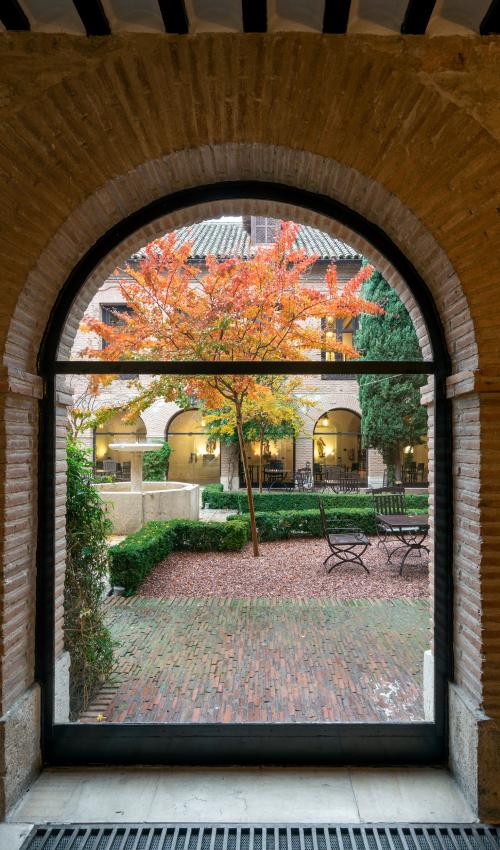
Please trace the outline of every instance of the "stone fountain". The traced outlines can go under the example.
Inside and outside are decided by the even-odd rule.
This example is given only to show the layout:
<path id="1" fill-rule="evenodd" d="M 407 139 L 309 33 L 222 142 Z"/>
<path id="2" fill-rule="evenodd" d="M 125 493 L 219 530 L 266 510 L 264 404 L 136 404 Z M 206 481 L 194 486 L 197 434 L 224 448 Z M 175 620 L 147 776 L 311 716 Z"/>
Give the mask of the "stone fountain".
<path id="1" fill-rule="evenodd" d="M 108 448 L 115 452 L 129 456 L 131 463 L 131 482 L 104 483 L 95 485 L 107 508 L 108 515 L 112 522 L 114 535 L 127 535 L 138 530 L 149 521 L 175 519 L 199 519 L 199 486 L 193 484 L 169 481 L 143 482 L 143 456 L 145 452 L 161 450 L 162 444 L 144 442 L 128 443 L 111 443 Z"/>
<path id="2" fill-rule="evenodd" d="M 128 442 L 120 443 L 111 443 L 108 448 L 120 454 L 131 455 L 131 469 L 130 492 L 142 492 L 143 488 L 143 457 L 146 452 L 157 451 L 162 448 L 162 443 L 150 443 L 144 441 L 132 443 Z"/>

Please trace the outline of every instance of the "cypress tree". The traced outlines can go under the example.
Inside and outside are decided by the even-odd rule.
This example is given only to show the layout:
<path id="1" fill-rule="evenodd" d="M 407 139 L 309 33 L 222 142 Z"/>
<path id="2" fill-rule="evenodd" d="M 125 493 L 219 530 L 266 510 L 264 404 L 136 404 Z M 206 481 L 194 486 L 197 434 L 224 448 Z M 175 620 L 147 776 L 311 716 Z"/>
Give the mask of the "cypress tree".
<path id="1" fill-rule="evenodd" d="M 359 375 L 358 379 L 360 404 L 362 413 L 361 428 L 363 446 L 380 450 L 389 472 L 389 479 L 401 480 L 403 450 L 405 446 L 420 444 L 427 434 L 427 413 L 420 400 L 420 388 L 427 380 L 426 375 Z M 363 297 L 382 306 L 385 311 L 383 315 L 362 315 L 355 338 L 355 347 L 362 352 L 364 360 L 423 360 L 415 331 L 410 316 L 396 293 L 377 270 L 363 285 Z"/>

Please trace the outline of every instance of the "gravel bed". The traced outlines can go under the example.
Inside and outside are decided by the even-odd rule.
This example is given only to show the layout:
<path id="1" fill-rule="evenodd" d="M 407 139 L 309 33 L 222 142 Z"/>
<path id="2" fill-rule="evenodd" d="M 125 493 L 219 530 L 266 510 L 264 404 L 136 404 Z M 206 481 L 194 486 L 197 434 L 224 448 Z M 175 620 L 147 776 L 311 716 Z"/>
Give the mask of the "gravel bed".
<path id="1" fill-rule="evenodd" d="M 312 539 L 296 539 L 260 544 L 260 557 L 254 559 L 250 543 L 240 552 L 174 552 L 156 566 L 137 592 L 140 596 L 161 598 L 166 597 L 255 597 L 298 598 L 333 597 L 340 599 L 361 599 L 424 598 L 429 597 L 428 555 L 412 553 L 406 561 L 403 576 L 399 576 L 398 559 L 394 557 L 395 565 L 388 564 L 384 550 L 373 541 L 363 558 L 370 571 L 369 575 L 358 565 L 344 565 L 336 567 L 328 574 L 322 562 L 330 552 L 324 540 Z"/>

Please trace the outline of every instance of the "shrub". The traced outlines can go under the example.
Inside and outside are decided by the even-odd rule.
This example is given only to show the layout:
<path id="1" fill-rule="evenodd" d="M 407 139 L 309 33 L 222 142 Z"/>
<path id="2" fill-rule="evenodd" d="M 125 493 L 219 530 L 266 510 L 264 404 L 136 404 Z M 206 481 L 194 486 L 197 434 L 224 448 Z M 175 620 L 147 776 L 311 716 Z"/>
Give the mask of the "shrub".
<path id="1" fill-rule="evenodd" d="M 124 587 L 128 594 L 136 590 L 149 573 L 153 566 L 174 550 L 176 540 L 174 531 L 168 522 L 153 521 L 146 524 L 143 528 L 127 537 L 117 545 L 110 548 L 109 553 L 111 567 L 110 572 L 111 584 Z"/>
<path id="2" fill-rule="evenodd" d="M 134 592 L 156 564 L 173 551 L 180 549 L 201 550 L 216 550 L 221 551 L 241 549 L 248 540 L 249 525 L 241 520 L 228 524 L 224 522 L 207 522 L 183 520 L 153 521 L 146 524 L 143 528 L 109 550 L 111 565 L 111 580 L 113 584 L 123 586 L 128 596 Z"/>
<path id="3" fill-rule="evenodd" d="M 236 521 L 229 526 L 226 522 L 207 522 L 180 520 L 175 520 L 170 523 L 175 529 L 177 549 L 186 548 L 191 550 L 214 551 L 240 550 L 248 540 L 247 526 L 246 522 Z"/>
<path id="4" fill-rule="evenodd" d="M 102 601 L 108 569 L 108 552 L 106 538 L 111 529 L 111 524 L 105 515 L 103 503 L 92 485 L 92 464 L 85 450 L 71 440 L 67 443 L 67 475 L 66 530 L 67 551 L 64 593 L 64 643 L 70 657 L 70 715 L 73 720 L 86 708 L 97 690 L 110 674 L 113 664 L 113 643 L 110 632 L 105 625 Z"/>
<path id="5" fill-rule="evenodd" d="M 271 492 L 261 494 L 254 493 L 254 502 L 256 511 L 263 512 L 289 510 L 318 509 L 318 495 L 322 500 L 326 509 L 334 510 L 344 508 L 348 509 L 367 508 L 373 510 L 372 499 L 370 493 L 348 494 L 297 492 Z M 235 510 L 244 513 L 248 513 L 248 501 L 245 493 L 224 491 L 221 485 L 209 485 L 203 489 L 202 495 L 203 503 L 210 508 Z M 428 506 L 428 496 L 426 492 L 421 494 L 408 494 L 405 498 L 407 510 L 425 510 Z"/>
<path id="6" fill-rule="evenodd" d="M 323 532 L 319 510 L 297 510 L 270 512 L 256 512 L 256 522 L 259 538 L 263 542 L 288 539 L 296 535 L 319 537 L 323 536 Z M 374 510 L 367 508 L 341 508 L 336 510 L 326 510 L 327 517 L 330 522 L 341 527 L 358 527 L 366 534 L 372 535 L 376 533 Z M 227 517 L 228 523 L 245 521 L 249 528 L 249 522 L 247 516 L 236 515 Z"/>
<path id="7" fill-rule="evenodd" d="M 202 506 L 215 507 L 217 505 L 210 505 L 210 496 L 217 498 L 214 494 L 222 493 L 224 489 L 222 484 L 217 483 L 215 484 L 210 484 L 203 488 L 202 493 Z"/>
<path id="8" fill-rule="evenodd" d="M 161 449 L 144 453 L 143 458 L 143 481 L 165 481 L 168 475 L 169 459 L 172 449 L 168 442 L 164 441 Z"/>

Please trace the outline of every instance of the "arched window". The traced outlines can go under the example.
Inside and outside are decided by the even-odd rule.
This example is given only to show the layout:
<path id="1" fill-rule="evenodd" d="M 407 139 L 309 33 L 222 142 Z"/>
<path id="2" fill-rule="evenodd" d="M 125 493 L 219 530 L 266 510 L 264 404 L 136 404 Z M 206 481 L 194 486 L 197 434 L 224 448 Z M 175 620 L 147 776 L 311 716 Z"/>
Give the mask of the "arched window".
<path id="1" fill-rule="evenodd" d="M 94 442 L 93 451 L 96 477 L 114 481 L 129 481 L 131 473 L 131 462 L 122 452 L 118 452 L 112 447 L 113 443 L 139 442 L 146 440 L 146 429 L 143 421 L 140 417 L 133 422 L 124 422 L 120 415 L 116 415 L 94 428 Z"/>
<path id="2" fill-rule="evenodd" d="M 329 198 L 275 184 L 255 183 L 203 187 L 163 199 L 133 215 L 98 241 L 70 276 L 53 313 L 41 359 L 41 370 L 47 384 L 42 422 L 44 458 L 50 457 L 55 463 L 42 466 L 41 528 L 39 576 L 41 593 L 39 609 L 40 664 L 39 678 L 43 685 L 44 713 L 43 743 L 47 763 L 109 763 L 115 761 L 134 763 L 298 763 L 391 763 L 434 762 L 446 757 L 446 696 L 450 667 L 450 538 L 452 526 L 450 514 L 450 433 L 444 388 L 448 357 L 437 313 L 424 281 L 387 235 L 370 225 L 368 221 Z M 434 496 L 434 568 L 432 575 L 435 609 L 433 636 L 435 649 L 434 692 L 430 697 L 428 719 L 376 722 L 332 722 L 326 713 L 314 720 L 282 723 L 248 721 L 226 725 L 221 721 L 181 724 L 175 722 L 130 724 L 95 722 L 73 724 L 58 721 L 57 678 L 53 660 L 61 638 L 61 609 L 55 609 L 54 600 L 61 601 L 61 538 L 64 528 L 57 502 L 64 490 L 64 459 L 61 455 L 60 434 L 64 424 L 59 391 L 62 376 L 97 373 L 112 375 L 130 374 L 131 360 L 108 363 L 58 359 L 58 346 L 72 305 L 79 290 L 104 257 L 111 253 L 126 237 L 172 211 L 232 198 L 234 211 L 241 198 L 263 200 L 283 206 L 284 216 L 294 207 L 334 219 L 363 234 L 406 281 L 426 326 L 431 354 L 428 359 L 416 362 L 396 360 L 386 361 L 255 361 L 133 360 L 136 375 L 254 375 L 281 374 L 314 376 L 426 374 L 433 406 L 430 446 L 436 454 L 432 461 Z M 354 415 L 347 409 L 330 408 L 326 402 L 326 412 L 304 437 L 297 438 L 297 466 L 310 465 L 312 436 L 319 463 L 319 440 L 332 437 L 329 453 L 348 464 L 362 463 Z M 207 449 L 207 436 L 196 411 L 184 411 L 171 421 L 167 434 L 169 442 L 180 439 L 170 458 L 170 479 L 177 459 L 187 447 L 185 466 L 199 464 L 199 456 L 217 454 Z M 290 696 L 301 690 L 293 675 L 296 644 L 291 639 L 285 661 L 291 671 Z M 221 623 L 205 623 L 207 643 Z M 300 637 L 303 614 L 298 606 L 294 627 Z M 193 647 L 193 658 L 206 650 L 204 641 Z M 299 529 L 301 536 L 309 534 L 307 515 Z M 316 493 L 300 492 L 302 503 L 315 498 Z M 259 566 L 242 560 L 242 572 Z M 365 506 L 363 516 L 368 524 L 373 511 Z M 199 549 L 204 548 L 205 530 L 201 529 Z M 286 565 L 293 572 L 295 562 L 291 554 Z M 190 448 L 180 442 L 185 436 L 193 440 Z M 134 548 L 125 548 L 127 557 L 134 559 Z M 167 627 L 170 614 L 166 612 L 162 627 Z M 361 686 L 370 688 L 369 673 Z M 281 529 L 291 519 L 280 517 Z M 258 630 L 252 637 L 254 645 L 259 641 Z M 366 642 L 366 658 L 372 649 Z M 273 655 L 266 649 L 261 658 Z M 214 688 L 221 687 L 214 675 Z"/>
<path id="3" fill-rule="evenodd" d="M 315 475 L 320 475 L 324 466 L 338 466 L 342 471 L 358 473 L 361 483 L 366 483 L 367 477 L 366 452 L 361 445 L 361 417 L 355 412 L 343 409 L 333 409 L 325 412 L 316 422 L 314 429 L 313 444 Z"/>
<path id="4" fill-rule="evenodd" d="M 172 450 L 169 460 L 169 480 L 199 484 L 203 486 L 214 483 L 218 483 L 220 479 L 220 442 L 210 437 L 202 412 L 197 409 L 193 409 L 180 412 L 174 415 L 168 424 L 166 432 L 166 438 Z"/>
<path id="5" fill-rule="evenodd" d="M 264 488 L 280 488 L 293 479 L 295 468 L 295 441 L 293 437 L 276 437 L 262 440 L 262 444 L 258 441 L 251 441 L 246 444 L 248 467 L 253 487 L 259 487 L 260 482 Z M 245 480 L 243 466 L 240 458 L 239 482 L 241 488 L 245 487 Z M 262 483 L 258 478 L 262 477 Z"/>

